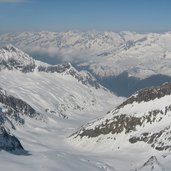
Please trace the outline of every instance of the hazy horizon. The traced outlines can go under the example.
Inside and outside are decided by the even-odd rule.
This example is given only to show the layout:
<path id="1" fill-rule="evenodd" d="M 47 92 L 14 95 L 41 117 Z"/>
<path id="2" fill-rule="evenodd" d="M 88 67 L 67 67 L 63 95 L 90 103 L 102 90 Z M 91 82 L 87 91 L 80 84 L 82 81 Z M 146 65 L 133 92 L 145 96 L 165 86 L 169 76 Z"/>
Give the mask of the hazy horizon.
<path id="1" fill-rule="evenodd" d="M 131 0 L 132 1 L 122 0 L 119 1 L 115 0 L 107 0 L 109 1 L 101 0 L 89 0 L 85 1 L 79 0 L 51 0 L 47 1 L 33 0 L 0 0 L 0 14 L 1 26 L 0 33 L 17 32 L 29 32 L 34 31 L 38 32 L 43 30 L 59 32 L 73 30 L 87 31 L 91 30 L 108 31 L 118 32 L 121 31 L 142 32 L 140 33 L 149 32 L 166 32 L 171 30 L 171 26 L 170 22 L 171 12 L 170 10 L 171 2 L 170 0 L 160 1 L 162 0 L 145 0 L 141 1 Z"/>

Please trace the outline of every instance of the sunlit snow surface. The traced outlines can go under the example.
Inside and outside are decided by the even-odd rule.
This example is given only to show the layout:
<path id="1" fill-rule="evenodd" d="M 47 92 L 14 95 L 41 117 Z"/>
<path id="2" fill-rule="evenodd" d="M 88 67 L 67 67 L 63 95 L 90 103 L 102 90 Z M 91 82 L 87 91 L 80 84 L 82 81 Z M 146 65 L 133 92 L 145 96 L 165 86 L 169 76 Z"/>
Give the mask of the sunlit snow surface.
<path id="1" fill-rule="evenodd" d="M 31 155 L 16 155 L 1 151 L 0 156 L 1 166 L 0 164 L 0 169 L 7 171 L 10 170 L 46 170 L 44 171 L 53 170 L 67 171 L 94 170 L 92 171 L 101 170 L 109 170 L 113 171 L 115 168 L 103 160 L 103 157 L 98 157 L 99 155 L 88 153 L 83 153 L 79 150 L 73 149 L 66 140 L 78 127 L 90 120 L 100 116 L 121 102 L 124 98 L 119 98 L 102 88 L 98 89 L 93 87 L 84 85 L 72 76 L 64 73 L 61 74 L 57 73 L 45 73 L 36 71 L 29 73 L 25 73 L 15 70 L 10 71 L 6 69 L 0 72 L 0 87 L 8 91 L 8 93 L 16 97 L 24 100 L 40 113 L 44 114 L 46 120 L 37 120 L 33 118 L 25 118 L 26 123 L 22 126 L 16 125 L 16 130 L 11 130 L 14 135 L 19 139 L 23 146 L 29 153 Z M 60 115 L 61 110 L 68 118 L 69 119 L 64 118 Z M 50 109 L 47 112 L 46 109 Z"/>
<path id="2" fill-rule="evenodd" d="M 0 169 L 7 171 L 16 170 L 23 170 L 57 171 L 78 171 L 82 170 L 103 171 L 135 171 L 135 169 L 140 169 L 136 171 L 151 171 L 151 165 L 143 166 L 152 155 L 157 156 L 157 159 L 161 165 L 158 165 L 158 162 L 153 162 L 154 168 L 159 169 L 157 171 L 164 167 L 165 171 L 170 171 L 170 160 L 171 158 L 168 152 L 164 154 L 152 149 L 143 143 L 139 143 L 137 146 L 128 144 L 127 141 L 122 138 L 118 145 L 124 144 L 124 148 L 112 150 L 110 146 L 112 145 L 111 142 L 107 143 L 102 143 L 99 148 L 91 148 L 99 145 L 93 141 L 89 141 L 80 148 L 80 142 L 75 142 L 74 146 L 68 139 L 68 138 L 77 128 L 95 118 L 103 116 L 106 112 L 122 102 L 124 99 L 117 97 L 102 89 L 97 89 L 84 85 L 70 75 L 54 73 L 40 73 L 36 71 L 31 73 L 24 74 L 19 71 L 2 70 L 0 76 L 0 86 L 16 97 L 23 99 L 37 110 L 45 115 L 45 121 L 33 119 L 26 117 L 25 118 L 26 123 L 22 126 L 16 125 L 16 130 L 12 130 L 12 133 L 19 139 L 23 146 L 29 153 L 29 155 L 16 155 L 2 151 L 0 153 L 0 160 L 1 162 Z M 69 106 L 66 111 L 68 119 L 60 117 L 58 106 L 61 102 Z M 73 107 L 76 102 L 81 106 L 85 106 L 83 110 L 77 110 Z M 56 113 L 45 112 L 45 108 L 56 110 Z M 147 106 L 147 110 L 152 109 L 152 104 L 148 106 L 144 103 L 139 106 Z M 162 103 L 167 102 L 169 105 L 169 99 L 166 95 Z M 71 94 L 76 97 L 74 101 L 66 97 L 70 96 Z M 96 103 L 92 105 L 92 99 L 96 99 Z M 157 103 L 158 99 L 150 103 Z M 134 109 L 135 109 L 138 104 L 134 104 Z M 137 107 L 137 113 L 141 109 Z M 166 158 L 161 156 L 166 154 Z M 82 102 L 86 99 L 86 103 Z"/>
<path id="3" fill-rule="evenodd" d="M 0 70 L 0 87 L 7 91 L 10 94 L 25 101 L 40 113 L 44 115 L 44 119 L 41 120 L 24 116 L 25 120 L 25 125 L 15 125 L 16 129 L 11 131 L 20 141 L 24 148 L 28 151 L 29 155 L 15 155 L 4 151 L 0 151 L 0 170 L 8 171 L 17 170 L 64 171 L 85 171 L 89 170 L 94 171 L 136 171 L 151 171 L 155 169 L 155 171 L 161 170 L 170 171 L 170 163 L 171 157 L 169 152 L 161 152 L 153 149 L 144 143 L 132 144 L 128 143 L 127 137 L 123 134 L 120 134 L 117 142 L 114 147 L 113 141 L 104 136 L 103 143 L 97 141 L 93 139 L 88 140 L 86 139 L 71 142 L 68 137 L 76 131 L 80 126 L 85 124 L 91 120 L 105 115 L 109 111 L 121 103 L 125 99 L 117 97 L 117 96 L 102 88 L 97 89 L 89 85 L 85 85 L 76 79 L 71 75 L 64 73 L 54 73 L 38 72 L 36 69 L 32 72 L 24 73 L 15 69 L 11 70 L 5 69 Z M 153 110 L 154 105 L 160 108 L 164 105 L 170 105 L 170 96 L 166 96 L 161 100 L 157 99 L 148 103 L 133 104 L 132 108 L 128 105 L 120 111 L 131 115 L 133 111 L 140 116 L 148 110 Z M 169 124 L 169 120 L 164 119 L 160 126 L 164 123 Z M 106 117 L 110 118 L 112 113 L 109 113 Z M 156 156 L 157 159 L 153 158 L 150 160 L 151 156 Z M 148 125 L 147 129 L 149 130 L 150 126 Z M 156 126 L 156 130 L 160 127 Z"/>

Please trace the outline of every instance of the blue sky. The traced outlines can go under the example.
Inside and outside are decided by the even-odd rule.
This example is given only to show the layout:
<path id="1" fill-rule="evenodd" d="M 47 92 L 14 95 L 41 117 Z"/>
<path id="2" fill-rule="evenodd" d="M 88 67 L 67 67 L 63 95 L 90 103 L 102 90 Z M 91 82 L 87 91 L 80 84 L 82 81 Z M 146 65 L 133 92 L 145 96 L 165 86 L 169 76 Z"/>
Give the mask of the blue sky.
<path id="1" fill-rule="evenodd" d="M 30 31 L 39 31 L 43 30 L 56 31 L 79 30 L 102 30 L 121 31 L 125 30 L 141 32 L 146 32 L 151 31 L 158 32 L 167 31 L 171 30 L 171 0 L 0 0 L 0 32 L 7 32 Z"/>

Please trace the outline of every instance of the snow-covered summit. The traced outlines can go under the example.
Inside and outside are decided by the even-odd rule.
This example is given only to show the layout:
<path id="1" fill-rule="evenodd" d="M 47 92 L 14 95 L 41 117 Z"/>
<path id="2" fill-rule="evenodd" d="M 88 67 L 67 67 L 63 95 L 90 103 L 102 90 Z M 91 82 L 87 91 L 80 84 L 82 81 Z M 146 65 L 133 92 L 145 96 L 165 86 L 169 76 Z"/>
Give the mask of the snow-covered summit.
<path id="1" fill-rule="evenodd" d="M 24 72 L 31 71 L 35 68 L 35 63 L 34 59 L 30 57 L 30 56 L 19 49 L 15 47 L 12 45 L 8 45 L 0 49 L 0 68 L 3 69 L 7 68 L 11 70 L 15 68 L 16 69 L 20 70 Z"/>
<path id="2" fill-rule="evenodd" d="M 1 48 L 0 51 L 0 61 L 4 61 L 13 60 L 11 59 L 22 62 L 24 64 L 29 64 L 33 62 L 33 58 L 32 58 L 27 54 L 21 50 L 17 48 L 11 44 L 7 45 Z"/>

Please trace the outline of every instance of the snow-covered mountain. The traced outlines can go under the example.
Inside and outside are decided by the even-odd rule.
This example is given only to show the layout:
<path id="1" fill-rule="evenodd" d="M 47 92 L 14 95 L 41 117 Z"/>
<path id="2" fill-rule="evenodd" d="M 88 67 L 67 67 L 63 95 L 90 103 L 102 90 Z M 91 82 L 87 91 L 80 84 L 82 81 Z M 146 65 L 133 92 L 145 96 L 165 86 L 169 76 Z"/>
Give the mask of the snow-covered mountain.
<path id="1" fill-rule="evenodd" d="M 16 128 L 15 125 L 24 125 L 25 123 L 25 117 L 26 117 L 43 120 L 44 116 L 38 113 L 29 105 L 25 102 L 10 95 L 4 90 L 0 88 L 0 150 L 4 150 L 15 154 L 26 154 L 26 152 L 20 142 L 15 136 L 11 135 L 11 130 L 13 133 Z"/>
<path id="2" fill-rule="evenodd" d="M 164 163 L 170 159 L 171 142 L 171 128 L 170 124 L 171 118 L 171 83 L 166 83 L 161 86 L 144 89 L 139 91 L 135 94 L 131 96 L 125 101 L 118 106 L 105 116 L 101 118 L 91 122 L 83 126 L 79 129 L 69 138 L 69 142 L 70 142 L 75 146 L 83 148 L 87 150 L 102 151 L 110 151 L 117 154 L 118 153 L 123 154 L 131 158 L 130 152 L 131 150 L 132 154 L 138 153 L 139 159 L 136 160 L 135 163 L 139 161 L 142 157 L 145 161 L 152 156 L 156 156 L 156 158 L 151 158 L 155 161 L 150 164 L 148 162 L 142 167 L 136 170 L 163 170 L 157 161 L 157 158 L 161 158 L 160 160 Z M 153 166 L 154 163 L 157 166 Z"/>
<path id="3" fill-rule="evenodd" d="M 11 45 L 9 45 L 0 49 L 0 130 L 0 157 L 1 163 L 0 170 L 10 171 L 11 170 L 35 170 L 46 171 L 67 170 L 76 171 L 85 170 L 102 171 L 107 170 L 111 171 L 115 170 L 114 167 L 101 159 L 91 155 L 85 155 L 78 151 L 73 150 L 71 146 L 67 143 L 67 137 L 78 127 L 89 120 L 101 115 L 109 110 L 114 106 L 120 103 L 124 99 L 118 97 L 99 84 L 93 76 L 88 71 L 77 71 L 70 63 L 66 63 L 58 65 L 51 65 L 35 60 L 19 49 Z"/>
<path id="4" fill-rule="evenodd" d="M 40 59 L 53 62 L 53 63 L 61 61 L 70 62 L 76 64 L 78 68 L 89 70 L 98 80 L 98 81 L 109 89 L 122 96 L 129 96 L 137 90 L 144 87 L 161 85 L 163 82 L 171 80 L 171 72 L 170 68 L 171 58 L 171 49 L 169 45 L 171 44 L 171 32 L 161 33 L 149 33 L 121 32 L 117 33 L 113 32 L 99 32 L 95 31 L 91 32 L 81 32 L 77 31 L 61 32 L 50 32 L 44 31 L 42 32 L 29 32 L 15 33 L 0 35 L 0 45 L 11 43 L 36 57 L 39 56 Z"/>
<path id="5" fill-rule="evenodd" d="M 92 158 L 85 156 L 80 153 L 74 153 L 70 147 L 66 145 L 65 138 L 70 131 L 72 130 L 74 125 L 80 123 L 84 118 L 78 117 L 71 121 L 58 118 L 51 115 L 44 115 L 36 112 L 32 107 L 22 100 L 10 95 L 4 90 L 0 88 L 0 154 L 1 164 L 0 169 L 8 171 L 12 169 L 15 170 L 22 170 L 24 167 L 24 170 L 42 170 L 46 171 L 61 170 L 68 170 L 79 171 L 82 166 L 85 171 L 88 169 L 97 171 L 106 169 L 110 171 L 114 170 L 112 167 L 104 162 L 101 162 Z M 89 116 L 84 116 L 85 121 L 92 115 L 86 114 Z"/>
<path id="6" fill-rule="evenodd" d="M 0 76 L 0 86 L 6 90 L 12 95 L 19 98 L 24 100 L 38 111 L 41 113 L 48 113 L 55 114 L 62 117 L 67 117 L 73 113 L 81 113 L 85 111 L 90 112 L 95 110 L 102 111 L 106 105 L 101 97 L 106 99 L 109 106 L 115 103 L 115 98 L 117 102 L 116 96 L 101 86 L 91 74 L 83 71 L 79 72 L 73 67 L 68 63 L 63 64 L 59 65 L 50 65 L 35 60 L 25 53 L 11 45 L 5 47 L 0 50 L 0 69 L 1 67 Z"/>

